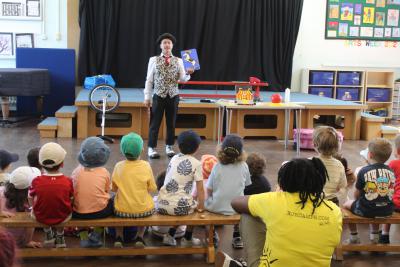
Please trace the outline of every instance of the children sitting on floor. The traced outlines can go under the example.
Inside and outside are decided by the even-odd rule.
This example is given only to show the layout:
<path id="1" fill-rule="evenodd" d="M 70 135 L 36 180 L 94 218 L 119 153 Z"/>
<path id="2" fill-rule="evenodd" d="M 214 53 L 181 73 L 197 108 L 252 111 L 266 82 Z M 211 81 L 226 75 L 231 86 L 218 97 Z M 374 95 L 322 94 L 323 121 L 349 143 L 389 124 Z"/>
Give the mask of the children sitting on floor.
<path id="1" fill-rule="evenodd" d="M 110 149 L 100 137 L 89 137 L 82 142 L 78 158 L 80 164 L 73 172 L 71 176 L 74 186 L 74 191 L 73 218 L 84 219 L 96 219 L 108 217 L 113 214 L 113 202 L 110 197 L 111 183 L 110 174 L 107 169 L 103 167 L 107 162 L 110 154 Z M 80 243 L 82 247 L 98 247 L 102 246 L 102 240 L 103 227 L 96 227 L 89 235 L 87 230 L 79 233 L 81 241 Z"/>
<path id="2" fill-rule="evenodd" d="M 324 187 L 325 199 L 330 200 L 339 206 L 338 192 L 343 189 L 347 187 L 347 182 L 344 168 L 341 162 L 334 158 L 333 156 L 339 152 L 340 145 L 338 133 L 336 131 L 333 127 L 325 126 L 320 126 L 314 130 L 313 135 L 313 140 L 314 146 L 316 150 L 319 154 L 318 158 L 323 162 L 327 171 L 328 179 Z"/>
<path id="3" fill-rule="evenodd" d="M 28 194 L 28 190 L 31 185 L 32 180 L 36 177 L 41 175 L 40 171 L 36 168 L 25 166 L 16 169 L 10 174 L 10 178 L 4 187 L 0 187 L 0 217 L 13 217 L 18 212 L 25 212 L 29 211 Z M 12 233 L 18 246 L 21 247 L 40 248 L 42 243 L 33 241 L 34 228 L 8 228 L 7 230 Z"/>
<path id="4" fill-rule="evenodd" d="M 356 188 L 354 194 L 355 199 L 347 201 L 344 205 L 344 208 L 359 216 L 370 218 L 391 216 L 393 212 L 393 205 L 392 198 L 394 189 L 395 175 L 391 169 L 385 164 L 392 152 L 392 145 L 387 139 L 381 138 L 376 138 L 369 142 L 368 147 L 368 165 L 362 168 L 359 172 L 357 176 Z M 373 243 L 378 243 L 379 239 L 379 224 L 370 224 L 370 241 Z M 350 243 L 355 244 L 360 243 L 356 224 L 349 224 L 350 232 Z"/>
<path id="5" fill-rule="evenodd" d="M 31 215 L 33 219 L 47 226 L 43 228 L 45 235 L 44 245 L 52 247 L 55 243 L 56 248 L 65 248 L 64 227 L 58 227 L 56 226 L 71 219 L 72 211 L 73 187 L 71 179 L 60 172 L 67 152 L 57 143 L 50 142 L 42 146 L 39 152 L 39 163 L 43 166 L 45 173 L 33 179 L 29 194 L 33 199 L 33 207 Z M 52 227 L 57 229 L 55 236 Z"/>
<path id="6" fill-rule="evenodd" d="M 193 213 L 196 207 L 200 213 L 204 208 L 204 193 L 202 171 L 201 163 L 193 155 L 198 149 L 201 142 L 200 136 L 192 130 L 182 132 L 177 139 L 180 152 L 171 159 L 167 169 L 164 184 L 159 192 L 157 203 L 157 210 L 159 214 L 180 216 Z M 193 226 L 188 226 L 184 236 L 181 241 L 182 246 L 197 246 L 201 244 L 200 240 L 192 237 L 193 231 Z M 163 244 L 171 246 L 176 246 L 176 227 L 171 227 L 163 239 Z M 193 199 L 192 190 L 195 182 L 198 194 L 197 202 Z"/>
<path id="7" fill-rule="evenodd" d="M 155 212 L 154 203 L 150 193 L 157 191 L 152 170 L 150 164 L 146 161 L 140 159 L 141 152 L 143 151 L 143 139 L 137 134 L 132 132 L 122 137 L 120 145 L 121 152 L 127 159 L 116 163 L 112 176 L 112 191 L 115 192 L 114 205 L 114 212 L 116 216 L 126 218 L 141 218 L 150 216 Z M 144 237 L 145 227 L 138 227 L 138 233 L 133 245 L 137 247 L 145 247 Z M 116 240 L 113 247 L 123 247 L 123 227 L 116 227 Z"/>
<path id="8" fill-rule="evenodd" d="M 9 151 L 4 150 L 0 150 L 0 186 L 2 186 L 6 183 L 5 182 L 9 180 L 9 176 L 10 176 L 9 172 L 11 168 L 11 163 L 18 161 L 19 157 L 17 154 L 8 152 Z"/>
<path id="9" fill-rule="evenodd" d="M 282 165 L 278 173 L 278 181 L 281 191 L 260 194 L 235 198 L 232 202 L 232 207 L 245 218 L 247 223 L 241 225 L 246 245 L 253 249 L 252 254 L 246 254 L 248 266 L 312 266 L 325 267 L 330 266 L 333 251 L 340 241 L 342 229 L 342 215 L 339 208 L 331 202 L 323 200 L 323 188 L 327 179 L 324 164 L 317 158 L 308 159 L 296 158 Z M 232 259 L 227 254 L 219 252 L 216 258 L 215 267 L 243 267 L 242 263 Z M 263 220 L 259 224 L 258 219 Z M 260 234 L 264 231 L 264 235 Z"/>
<path id="10" fill-rule="evenodd" d="M 400 212 L 400 135 L 397 135 L 394 141 L 395 147 L 394 153 L 395 159 L 391 161 L 390 160 L 389 166 L 394 172 L 396 178 L 394 186 L 394 192 L 392 200 L 393 201 L 394 209 L 395 211 Z M 390 224 L 384 224 L 382 228 L 382 233 L 379 239 L 379 243 L 385 244 L 389 244 L 390 242 L 389 236 L 390 230 Z"/>
<path id="11" fill-rule="evenodd" d="M 245 155 L 243 149 L 243 145 L 242 138 L 236 135 L 227 135 L 222 144 L 218 149 L 217 153 L 217 157 L 219 161 L 213 168 L 207 183 L 207 190 L 208 198 L 206 199 L 205 206 L 207 210 L 216 213 L 227 215 L 236 214 L 231 205 L 231 200 L 238 196 L 243 196 L 245 187 L 251 184 L 251 181 L 249 169 L 245 161 Z M 243 248 L 243 243 L 240 236 L 239 225 L 235 225 L 234 228 L 232 244 L 234 248 Z M 216 247 L 218 244 L 218 237 L 215 231 L 215 237 L 214 239 Z"/>
<path id="12" fill-rule="evenodd" d="M 244 190 L 244 195 L 250 195 L 263 193 L 271 191 L 271 186 L 267 178 L 263 175 L 266 168 L 266 159 L 262 154 L 258 153 L 250 153 L 247 158 L 246 162 L 248 166 L 251 177 L 251 185 L 246 186 Z"/>

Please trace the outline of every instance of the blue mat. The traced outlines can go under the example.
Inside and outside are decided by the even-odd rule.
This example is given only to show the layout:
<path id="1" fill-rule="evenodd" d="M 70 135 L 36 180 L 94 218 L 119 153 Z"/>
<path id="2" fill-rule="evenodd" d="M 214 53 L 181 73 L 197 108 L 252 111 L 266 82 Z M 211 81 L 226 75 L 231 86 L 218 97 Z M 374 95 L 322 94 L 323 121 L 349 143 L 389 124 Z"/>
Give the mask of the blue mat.
<path id="1" fill-rule="evenodd" d="M 50 78 L 50 94 L 45 96 L 43 100 L 43 115 L 48 116 L 54 116 L 55 112 L 61 107 L 65 105 L 73 105 L 75 96 L 75 50 L 71 49 L 30 48 L 17 48 L 16 53 L 16 68 L 40 68 L 49 70 Z M 29 115 L 37 113 L 36 101 L 36 97 L 17 97 L 17 111 L 19 115 Z"/>

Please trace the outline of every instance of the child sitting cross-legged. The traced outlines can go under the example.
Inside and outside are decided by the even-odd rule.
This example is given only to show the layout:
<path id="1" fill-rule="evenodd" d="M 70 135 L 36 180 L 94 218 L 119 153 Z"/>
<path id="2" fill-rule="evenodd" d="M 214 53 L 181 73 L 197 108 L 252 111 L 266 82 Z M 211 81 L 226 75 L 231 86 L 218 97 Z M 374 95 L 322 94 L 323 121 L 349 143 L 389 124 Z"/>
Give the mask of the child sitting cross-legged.
<path id="1" fill-rule="evenodd" d="M 342 215 L 339 207 L 324 199 L 323 187 L 327 179 L 325 165 L 317 158 L 307 159 L 297 158 L 283 164 L 278 173 L 278 183 L 281 191 L 238 197 L 232 201 L 232 206 L 247 222 L 241 225 L 246 246 L 252 248 L 252 253 L 246 255 L 248 266 L 269 266 L 284 267 L 288 266 L 326 267 L 331 266 L 332 254 L 335 248 L 339 244 L 342 231 Z M 243 263 L 233 259 L 225 253 L 220 252 L 216 255 L 215 267 L 243 267 Z"/>

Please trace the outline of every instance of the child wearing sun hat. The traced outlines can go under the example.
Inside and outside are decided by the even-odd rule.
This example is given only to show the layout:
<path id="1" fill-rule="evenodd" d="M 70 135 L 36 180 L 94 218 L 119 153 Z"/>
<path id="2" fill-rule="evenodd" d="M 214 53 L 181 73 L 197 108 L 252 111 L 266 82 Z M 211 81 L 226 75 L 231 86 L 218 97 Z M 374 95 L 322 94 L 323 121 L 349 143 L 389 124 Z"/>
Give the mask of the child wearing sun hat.
<path id="1" fill-rule="evenodd" d="M 44 246 L 56 246 L 56 248 L 66 248 L 64 236 L 64 227 L 58 225 L 71 219 L 72 211 L 73 185 L 71 178 L 64 175 L 59 171 L 63 166 L 64 160 L 67 153 L 58 143 L 51 142 L 45 144 L 40 148 L 39 155 L 39 163 L 43 166 L 44 174 L 33 179 L 29 194 L 33 199 L 33 207 L 31 215 L 37 221 L 47 226 L 43 228 L 45 235 Z M 53 228 L 57 229 L 55 234 Z"/>
<path id="2" fill-rule="evenodd" d="M 27 166 L 22 166 L 14 170 L 10 175 L 10 179 L 6 183 L 4 187 L 0 187 L 0 217 L 13 217 L 19 212 L 25 212 L 29 211 L 28 194 L 28 190 L 33 179 L 41 174 L 39 169 Z M 19 247 L 27 247 L 34 248 L 41 247 L 41 243 L 33 241 L 34 228 L 8 228 L 7 231 L 11 233 Z"/>
<path id="3" fill-rule="evenodd" d="M 73 218 L 84 219 L 96 219 L 108 217 L 113 214 L 113 202 L 110 197 L 111 185 L 111 179 L 110 174 L 107 169 L 103 167 L 108 161 L 110 153 L 110 149 L 100 137 L 89 137 L 82 142 L 78 156 L 79 166 L 73 172 L 71 176 L 74 184 L 74 195 Z M 97 227 L 88 235 L 87 231 L 80 231 L 81 247 L 100 247 L 102 244 L 101 240 L 103 228 Z"/>

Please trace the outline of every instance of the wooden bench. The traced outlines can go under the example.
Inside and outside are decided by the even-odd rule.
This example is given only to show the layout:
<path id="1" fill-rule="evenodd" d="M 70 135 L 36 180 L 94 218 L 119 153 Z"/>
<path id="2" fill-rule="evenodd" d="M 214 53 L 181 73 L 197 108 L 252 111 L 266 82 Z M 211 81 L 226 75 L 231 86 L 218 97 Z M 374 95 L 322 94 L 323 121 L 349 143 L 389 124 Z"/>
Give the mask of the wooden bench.
<path id="1" fill-rule="evenodd" d="M 57 118 L 53 117 L 47 117 L 46 119 L 39 123 L 37 127 L 40 133 L 40 137 L 43 138 L 55 138 L 57 133 L 57 129 L 58 125 Z"/>
<path id="2" fill-rule="evenodd" d="M 399 128 L 395 127 L 396 126 L 386 125 L 382 125 L 381 128 L 382 137 L 390 140 L 394 140 L 395 138 L 400 132 Z"/>
<path id="3" fill-rule="evenodd" d="M 357 251 L 390 252 L 400 252 L 400 244 L 374 244 L 370 243 L 364 244 L 363 243 L 359 244 L 344 244 L 342 239 L 342 243 L 336 248 L 336 260 L 343 260 L 343 251 Z M 368 218 L 362 217 L 355 215 L 350 211 L 342 208 L 343 220 L 343 226 L 350 223 L 357 224 L 400 224 L 400 213 L 393 213 L 392 217 L 382 218 Z"/>
<path id="4" fill-rule="evenodd" d="M 64 224 L 65 227 L 113 227 L 136 226 L 162 226 L 181 225 L 208 226 L 208 242 L 203 242 L 204 246 L 194 247 L 170 247 L 166 246 L 158 247 L 147 246 L 144 248 L 126 247 L 122 248 L 106 247 L 98 248 L 86 248 L 74 247 L 61 249 L 49 248 L 44 248 L 36 249 L 26 248 L 20 249 L 19 255 L 22 257 L 54 257 L 77 256 L 106 256 L 129 255 L 144 255 L 189 254 L 206 254 L 208 264 L 215 262 L 215 251 L 213 242 L 214 228 L 215 225 L 227 225 L 238 224 L 240 220 L 240 215 L 227 216 L 206 212 L 183 216 L 170 216 L 157 214 L 144 218 L 130 219 L 114 217 L 92 220 L 84 220 L 72 219 Z M 0 218 L 0 226 L 10 228 L 27 227 L 36 228 L 45 226 L 31 219 L 30 213 L 18 213 L 15 217 L 9 218 Z"/>
<path id="5" fill-rule="evenodd" d="M 369 113 L 363 112 L 361 114 L 361 139 L 369 141 L 377 137 L 381 137 L 381 127 L 385 120 L 383 117 L 380 117 Z"/>
<path id="6" fill-rule="evenodd" d="M 57 110 L 57 111 L 55 115 L 58 120 L 57 135 L 57 137 L 65 137 L 72 138 L 73 134 L 74 125 L 74 121 L 77 113 L 77 107 L 75 106 L 64 106 Z"/>

